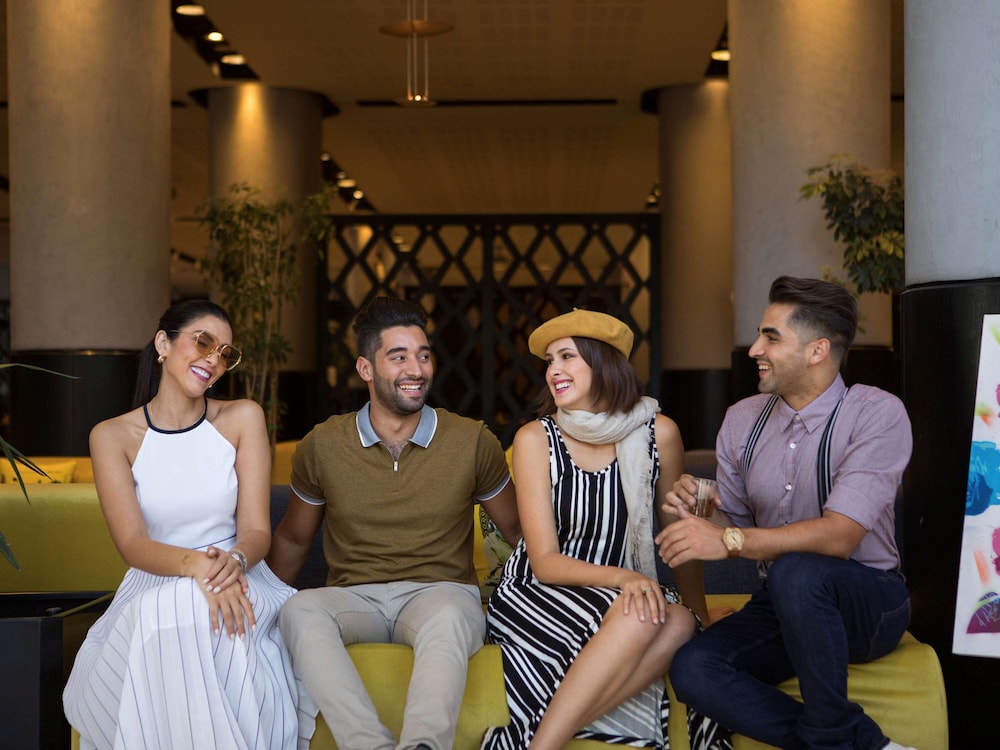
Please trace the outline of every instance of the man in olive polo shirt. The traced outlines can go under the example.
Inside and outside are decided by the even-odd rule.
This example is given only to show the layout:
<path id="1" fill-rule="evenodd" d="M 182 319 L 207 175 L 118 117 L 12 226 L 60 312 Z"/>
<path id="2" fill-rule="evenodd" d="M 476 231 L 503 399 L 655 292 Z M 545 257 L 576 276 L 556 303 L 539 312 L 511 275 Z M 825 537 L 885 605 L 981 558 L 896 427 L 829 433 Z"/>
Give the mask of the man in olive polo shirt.
<path id="1" fill-rule="evenodd" d="M 451 749 L 465 684 L 468 659 L 483 645 L 485 625 L 473 559 L 473 504 L 481 502 L 505 538 L 515 544 L 520 537 L 513 487 L 500 443 L 484 424 L 425 404 L 432 383 L 433 368 L 423 309 L 397 298 L 377 297 L 360 311 L 354 324 L 358 347 L 357 373 L 368 383 L 370 401 L 359 412 L 331 417 L 302 438 L 292 459 L 292 492 L 287 513 L 275 533 L 267 563 L 282 580 L 291 583 L 300 571 L 321 521 L 324 527 L 323 546 L 329 569 L 326 587 L 300 591 L 285 604 L 279 624 L 298 672 L 342 750 Z M 361 642 L 403 643 L 414 648 L 414 663 L 401 735 L 397 740 L 382 723 L 344 646 Z"/>

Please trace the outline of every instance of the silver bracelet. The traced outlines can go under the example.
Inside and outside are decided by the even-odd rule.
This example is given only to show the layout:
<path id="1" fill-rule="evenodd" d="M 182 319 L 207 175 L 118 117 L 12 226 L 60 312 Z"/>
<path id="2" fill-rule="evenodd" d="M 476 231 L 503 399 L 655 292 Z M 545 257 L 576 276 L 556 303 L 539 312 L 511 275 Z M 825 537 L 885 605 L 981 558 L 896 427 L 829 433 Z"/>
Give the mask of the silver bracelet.
<path id="1" fill-rule="evenodd" d="M 247 559 L 245 554 L 239 549 L 234 548 L 229 551 L 229 555 L 239 563 L 241 568 L 241 572 L 245 574 L 247 567 Z"/>

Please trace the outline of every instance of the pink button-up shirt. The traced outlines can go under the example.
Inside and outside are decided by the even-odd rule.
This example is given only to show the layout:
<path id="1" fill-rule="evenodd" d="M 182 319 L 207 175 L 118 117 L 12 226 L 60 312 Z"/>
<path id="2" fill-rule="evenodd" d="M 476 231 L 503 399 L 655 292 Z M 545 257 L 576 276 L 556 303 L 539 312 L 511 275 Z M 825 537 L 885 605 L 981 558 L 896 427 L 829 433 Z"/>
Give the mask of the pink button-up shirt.
<path id="1" fill-rule="evenodd" d="M 839 376 L 826 391 L 800 411 L 796 412 L 779 398 L 756 442 L 746 476 L 740 467 L 751 430 L 768 399 L 767 393 L 748 397 L 729 408 L 717 439 L 718 479 L 723 508 L 735 525 L 771 528 L 821 516 L 817 486 L 817 459 L 820 441 L 830 415 L 847 388 Z M 892 394 L 871 386 L 855 385 L 849 389 L 833 427 L 830 445 L 830 468 L 834 484 L 824 507 L 853 519 L 868 531 L 851 558 L 877 569 L 897 569 L 900 562 L 894 536 L 894 502 L 902 474 L 911 456 L 912 438 L 910 423 L 902 402 Z"/>

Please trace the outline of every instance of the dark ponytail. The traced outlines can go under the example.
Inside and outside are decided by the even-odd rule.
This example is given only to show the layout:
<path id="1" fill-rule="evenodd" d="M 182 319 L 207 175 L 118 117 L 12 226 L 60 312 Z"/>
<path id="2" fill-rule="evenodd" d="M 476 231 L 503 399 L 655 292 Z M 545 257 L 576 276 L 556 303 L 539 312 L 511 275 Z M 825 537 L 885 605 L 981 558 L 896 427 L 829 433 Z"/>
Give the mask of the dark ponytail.
<path id="1" fill-rule="evenodd" d="M 174 304 L 161 316 L 156 331 L 164 330 L 169 340 L 174 340 L 180 330 L 193 320 L 209 315 L 220 319 L 232 328 L 231 320 L 223 308 L 210 300 L 186 300 Z M 132 407 L 136 408 L 147 403 L 156 395 L 159 386 L 162 369 L 155 346 L 155 332 L 153 337 L 145 346 L 139 356 L 137 380 Z"/>

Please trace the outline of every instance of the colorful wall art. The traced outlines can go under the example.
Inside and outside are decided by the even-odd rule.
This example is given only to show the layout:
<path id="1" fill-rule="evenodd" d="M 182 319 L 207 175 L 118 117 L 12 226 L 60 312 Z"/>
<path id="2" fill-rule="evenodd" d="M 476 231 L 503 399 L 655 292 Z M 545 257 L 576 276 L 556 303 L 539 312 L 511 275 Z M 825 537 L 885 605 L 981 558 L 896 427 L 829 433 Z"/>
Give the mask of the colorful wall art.
<path id="1" fill-rule="evenodd" d="M 959 654 L 1000 658 L 1000 325 L 1000 315 L 985 315 L 983 323 L 966 501 L 953 639 L 953 652 Z"/>

